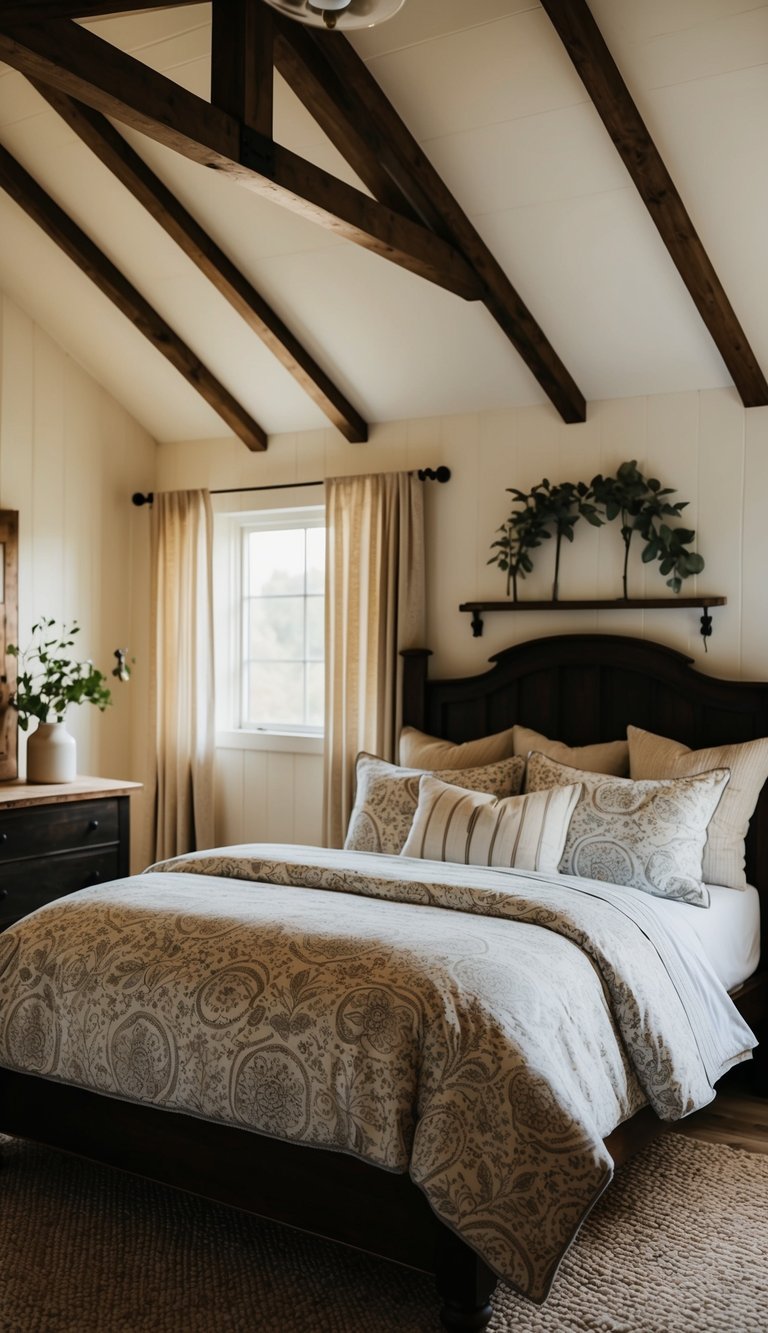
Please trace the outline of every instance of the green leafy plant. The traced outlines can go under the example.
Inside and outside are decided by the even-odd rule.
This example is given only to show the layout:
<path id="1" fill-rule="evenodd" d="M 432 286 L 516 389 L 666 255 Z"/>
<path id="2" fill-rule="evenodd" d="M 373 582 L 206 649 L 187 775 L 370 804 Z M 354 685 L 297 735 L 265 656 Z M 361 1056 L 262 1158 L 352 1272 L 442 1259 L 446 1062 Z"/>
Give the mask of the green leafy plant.
<path id="1" fill-rule="evenodd" d="M 530 552 L 541 545 L 550 535 L 542 508 L 533 497 L 515 488 L 507 488 L 521 506 L 519 510 L 513 510 L 506 522 L 497 529 L 498 537 L 491 545 L 492 554 L 487 563 L 496 564 L 507 574 L 507 596 L 512 591 L 513 601 L 518 601 L 518 579 L 523 579 L 534 569 Z"/>
<path id="2" fill-rule="evenodd" d="M 568 542 L 573 542 L 575 525 L 583 516 L 591 526 L 602 526 L 604 520 L 593 500 L 593 490 L 582 482 L 575 483 L 564 482 L 553 485 L 545 477 L 542 481 L 532 488 L 531 497 L 538 508 L 545 524 L 553 526 L 555 539 L 555 562 L 552 597 L 557 602 L 559 594 L 559 577 L 562 542 L 564 537 Z"/>
<path id="3" fill-rule="evenodd" d="M 622 576 L 623 597 L 628 598 L 628 562 L 633 535 L 637 531 L 645 543 L 640 557 L 645 564 L 659 559 L 661 575 L 671 574 L 666 583 L 676 594 L 680 591 L 684 577 L 702 572 L 704 559 L 687 548 L 695 538 L 695 530 L 672 528 L 662 520 L 669 517 L 679 518 L 688 501 L 671 502 L 665 498 L 675 492 L 672 488 L 662 487 L 658 479 L 645 477 L 639 470 L 636 459 L 620 464 L 615 476 L 596 476 L 592 482 L 592 492 L 597 503 L 603 506 L 608 522 L 620 516 L 624 556 Z"/>
<path id="4" fill-rule="evenodd" d="M 91 703 L 103 711 L 112 703 L 111 692 L 106 686 L 106 676 L 96 668 L 90 660 L 76 661 L 67 652 L 75 646 L 75 636 L 81 631 L 76 621 L 58 628 L 55 620 L 43 618 L 33 626 L 31 643 L 24 651 L 14 644 L 7 645 L 7 652 L 18 660 L 18 668 L 16 685 L 10 701 L 18 713 L 20 729 L 27 731 L 31 717 L 41 722 L 63 721 L 67 706 Z"/>
<path id="5" fill-rule="evenodd" d="M 501 535 L 491 545 L 492 555 L 487 563 L 495 563 L 507 573 L 507 595 L 512 585 L 513 600 L 517 601 L 517 580 L 532 572 L 533 562 L 530 552 L 555 534 L 555 564 L 552 600 L 558 600 L 561 552 L 563 539 L 573 543 L 575 525 L 582 516 L 593 526 L 601 526 L 604 521 L 595 503 L 591 488 L 582 482 L 552 484 L 546 477 L 527 493 L 515 488 L 506 488 L 519 506 L 497 531 Z"/>
<path id="6" fill-rule="evenodd" d="M 620 518 L 624 556 L 622 574 L 623 597 L 628 600 L 628 571 L 631 546 L 636 531 L 644 543 L 640 557 L 645 564 L 658 560 L 661 574 L 667 576 L 667 586 L 679 594 L 684 579 L 705 569 L 703 557 L 690 549 L 696 531 L 668 525 L 667 519 L 680 517 L 688 502 L 668 500 L 675 490 L 663 486 L 656 478 L 646 478 L 639 469 L 635 459 L 621 464 L 614 476 L 596 475 L 589 485 L 584 482 L 552 484 L 546 477 L 528 493 L 515 488 L 507 488 L 517 506 L 497 532 L 487 564 L 497 564 L 507 575 L 507 594 L 518 600 L 518 581 L 533 571 L 532 551 L 555 534 L 555 563 L 552 600 L 558 601 L 561 552 L 563 539 L 573 543 L 576 523 L 582 518 L 595 528 Z"/>

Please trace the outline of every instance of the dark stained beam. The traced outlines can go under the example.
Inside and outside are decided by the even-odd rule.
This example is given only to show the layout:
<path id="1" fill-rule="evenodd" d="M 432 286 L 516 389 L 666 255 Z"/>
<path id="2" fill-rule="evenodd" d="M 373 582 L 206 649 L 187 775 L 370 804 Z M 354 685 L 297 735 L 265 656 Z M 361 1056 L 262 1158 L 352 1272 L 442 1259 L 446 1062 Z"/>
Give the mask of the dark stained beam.
<path id="1" fill-rule="evenodd" d="M 768 383 L 673 181 L 587 5 L 585 0 L 540 0 L 547 13 L 638 190 L 692 298 L 727 367 L 746 407 L 768 405 Z"/>
<path id="2" fill-rule="evenodd" d="M 261 451 L 267 448 L 267 434 L 218 381 L 190 349 L 107 257 L 4 148 L 0 147 L 0 186 L 121 311 L 158 351 L 162 353 L 246 445 L 253 451 Z"/>
<path id="3" fill-rule="evenodd" d="M 335 146 L 378 201 L 442 234 L 438 211 L 415 206 L 394 178 L 398 173 L 393 164 L 393 149 L 372 124 L 366 111 L 341 77 L 337 76 L 320 44 L 312 40 L 310 29 L 298 23 L 284 19 L 273 11 L 276 34 L 274 45 L 275 67 L 332 141 Z M 420 205 L 422 190 L 413 191 Z"/>
<path id="4" fill-rule="evenodd" d="M 329 419 L 350 442 L 364 442 L 368 435 L 367 424 L 275 312 L 193 217 L 118 132 L 106 117 L 61 93 L 36 83 L 37 90 L 107 167 L 148 211 L 228 301 Z"/>
<path id="5" fill-rule="evenodd" d="M 273 11 L 259 0 L 212 0 L 211 102 L 269 139 L 273 137 Z"/>
<path id="6" fill-rule="evenodd" d="M 53 87 L 138 130 L 199 163 L 228 174 L 257 193 L 469 300 L 481 296 L 479 278 L 459 252 L 423 227 L 398 214 L 250 128 L 221 109 L 197 97 L 75 23 L 63 19 L 13 26 L 0 19 L 0 58 L 29 77 Z"/>
<path id="7" fill-rule="evenodd" d="M 584 421 L 587 409 L 583 395 L 505 273 L 361 59 L 341 34 L 327 34 L 276 15 L 275 65 L 371 191 L 378 195 L 383 177 L 391 198 L 393 189 L 404 196 L 414 214 L 440 238 L 458 248 L 482 282 L 482 300 L 566 422 Z"/>
<path id="8" fill-rule="evenodd" d="M 61 18 L 87 18 L 115 14 L 167 9 L 195 3 L 195 0 L 163 0 L 159 3 L 148 0 L 0 0 L 0 19 L 8 18 L 12 22 L 26 22 L 31 20 Z"/>

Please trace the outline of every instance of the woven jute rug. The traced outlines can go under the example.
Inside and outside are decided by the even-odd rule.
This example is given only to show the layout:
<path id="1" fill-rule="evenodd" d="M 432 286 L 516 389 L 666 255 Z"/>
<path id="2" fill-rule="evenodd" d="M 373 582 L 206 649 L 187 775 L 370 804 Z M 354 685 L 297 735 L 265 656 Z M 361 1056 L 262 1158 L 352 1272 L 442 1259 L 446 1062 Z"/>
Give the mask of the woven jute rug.
<path id="1" fill-rule="evenodd" d="M 0 1179 L 0 1328 L 3 1333 L 288 1333 L 436 1333 L 437 1305 L 429 1278 L 140 1180 L 14 1140 L 2 1140 Z M 502 1286 L 497 1290 L 491 1333 L 765 1333 L 768 1326 L 768 1157 L 669 1134 L 623 1169 L 585 1224 L 561 1268 L 546 1305 L 535 1308 Z"/>

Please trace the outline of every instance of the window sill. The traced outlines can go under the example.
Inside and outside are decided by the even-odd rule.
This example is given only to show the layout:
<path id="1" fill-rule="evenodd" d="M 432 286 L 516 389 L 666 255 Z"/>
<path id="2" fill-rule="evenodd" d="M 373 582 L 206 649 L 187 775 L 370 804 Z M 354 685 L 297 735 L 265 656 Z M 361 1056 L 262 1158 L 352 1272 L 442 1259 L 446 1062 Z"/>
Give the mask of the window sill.
<path id="1" fill-rule="evenodd" d="M 324 746 L 324 738 L 320 736 L 274 731 L 226 730 L 216 732 L 215 749 L 245 750 L 322 755 Z"/>

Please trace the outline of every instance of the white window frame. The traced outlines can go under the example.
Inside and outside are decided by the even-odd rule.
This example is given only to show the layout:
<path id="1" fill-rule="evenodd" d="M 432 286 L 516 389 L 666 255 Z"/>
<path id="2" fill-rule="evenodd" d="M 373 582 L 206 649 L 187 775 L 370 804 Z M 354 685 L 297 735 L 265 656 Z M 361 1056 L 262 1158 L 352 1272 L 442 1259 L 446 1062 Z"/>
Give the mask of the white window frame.
<path id="1" fill-rule="evenodd" d="M 214 621 L 216 640 L 216 743 L 218 748 L 279 751 L 294 753 L 323 753 L 323 730 L 300 726 L 242 725 L 243 636 L 243 602 L 244 590 L 243 567 L 244 535 L 247 531 L 300 527 L 325 527 L 326 521 L 325 506 L 317 503 L 317 492 L 308 488 L 297 497 L 308 502 L 280 507 L 276 492 L 263 492 L 255 505 L 251 495 L 242 494 L 242 503 L 248 507 L 232 511 L 232 496 L 227 496 L 228 505 L 221 504 L 225 497 L 214 497 Z"/>

